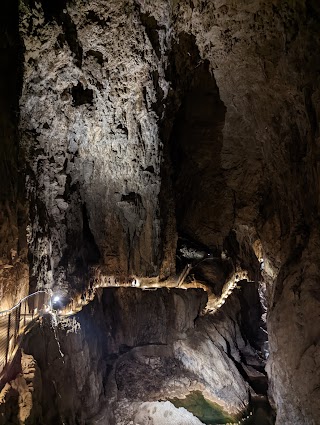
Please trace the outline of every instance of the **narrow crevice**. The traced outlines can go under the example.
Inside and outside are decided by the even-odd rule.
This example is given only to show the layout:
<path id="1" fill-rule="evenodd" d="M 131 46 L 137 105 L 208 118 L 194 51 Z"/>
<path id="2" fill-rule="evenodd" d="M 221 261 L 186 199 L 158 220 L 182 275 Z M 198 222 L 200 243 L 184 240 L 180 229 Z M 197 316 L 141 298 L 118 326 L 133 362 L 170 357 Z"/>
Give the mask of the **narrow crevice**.
<path id="1" fill-rule="evenodd" d="M 158 58 L 160 58 L 161 54 L 161 48 L 160 44 L 158 30 L 164 27 L 159 26 L 155 18 L 149 14 L 147 13 L 142 13 L 140 10 L 140 18 L 141 22 L 145 29 L 146 33 L 153 48 Z"/>
<path id="2" fill-rule="evenodd" d="M 84 203 L 82 208 L 83 228 L 83 243 L 85 247 L 85 259 L 87 264 L 93 264 L 98 263 L 99 260 L 101 256 L 99 249 L 95 241 L 95 239 L 92 232 L 90 228 L 89 219 L 86 206 Z"/>

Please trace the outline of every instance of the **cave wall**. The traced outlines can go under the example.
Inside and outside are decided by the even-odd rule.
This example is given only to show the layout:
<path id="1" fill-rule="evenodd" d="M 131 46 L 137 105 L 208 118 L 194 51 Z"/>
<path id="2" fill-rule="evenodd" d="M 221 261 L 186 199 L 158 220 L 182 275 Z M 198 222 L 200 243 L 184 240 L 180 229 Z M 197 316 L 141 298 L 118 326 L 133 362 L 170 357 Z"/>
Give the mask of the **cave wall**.
<path id="1" fill-rule="evenodd" d="M 318 330 L 313 326 L 319 314 L 318 264 L 319 260 L 319 181 L 318 170 L 319 72 L 318 41 L 319 7 L 316 1 L 293 0 L 289 2 L 254 0 L 204 2 L 130 1 L 55 3 L 54 7 L 44 0 L 40 3 L 25 1 L 21 9 L 22 20 L 20 30 L 25 48 L 23 93 L 20 100 L 22 141 L 27 157 L 27 185 L 30 202 L 30 225 L 28 234 L 33 288 L 43 285 L 82 286 L 89 266 L 98 262 L 107 274 L 126 276 L 133 274 L 149 276 L 174 273 L 174 254 L 176 237 L 174 205 L 178 201 L 177 217 L 183 220 L 177 224 L 193 238 L 221 249 L 232 229 L 252 244 L 256 238 L 261 240 L 266 267 L 264 273 L 268 286 L 270 352 L 269 369 L 273 398 L 278 410 L 277 423 L 315 423 L 319 415 L 317 404 L 320 378 L 317 371 L 319 363 Z M 194 140 L 208 135 L 187 131 L 192 143 L 182 143 L 189 125 L 178 124 L 192 92 L 192 79 L 175 77 L 191 73 L 195 82 L 204 68 L 207 73 L 195 87 L 197 96 L 207 77 L 215 88 L 218 113 L 224 112 L 215 138 L 208 137 L 217 150 L 208 166 L 212 184 L 189 182 L 185 188 L 183 174 L 175 180 L 172 147 L 180 144 L 179 159 L 183 150 L 197 146 L 198 152 L 192 152 L 193 164 L 204 154 Z M 199 194 L 208 197 L 209 202 L 199 203 Z M 187 34 L 192 44 L 183 41 Z M 161 154 L 165 162 L 161 168 Z"/>
<path id="2" fill-rule="evenodd" d="M 85 3 L 81 1 L 68 4 L 62 0 L 54 5 L 47 1 L 37 3 L 25 1 L 21 7 L 21 32 L 25 47 L 23 92 L 20 100 L 22 143 L 27 152 L 28 176 L 27 184 L 32 210 L 29 246 L 32 257 L 32 276 L 36 278 L 35 285 L 82 285 L 79 267 L 85 272 L 87 267 L 100 259 L 108 274 L 125 277 L 132 274 L 153 276 L 159 273 L 161 252 L 159 206 L 161 143 L 159 139 L 155 104 L 168 88 L 164 80 L 162 63 L 152 46 L 142 22 L 146 18 L 135 3 L 111 1 Z M 97 255 L 91 259 L 86 258 L 87 245 L 82 234 L 85 222 L 82 210 L 85 206 L 87 223 L 96 246 Z M 162 42 L 158 41 L 160 52 Z"/>
<path id="3" fill-rule="evenodd" d="M 191 5 L 182 3 L 177 5 L 177 26 L 183 30 L 195 34 L 202 58 L 209 60 L 226 110 L 223 145 L 221 157 L 227 185 L 235 192 L 235 230 L 243 224 L 254 226 L 262 242 L 266 264 L 271 264 L 265 277 L 274 290 L 269 299 L 268 327 L 271 353 L 269 361 L 273 395 L 277 410 L 277 423 L 317 423 L 319 415 L 317 402 L 319 381 L 318 366 L 319 340 L 318 331 L 312 323 L 319 314 L 319 291 L 316 278 L 319 254 L 318 220 L 319 216 L 319 182 L 317 153 L 319 146 L 318 124 L 319 120 L 319 68 L 318 45 L 319 6 L 314 2 L 224 2 L 195 2 Z"/>
<path id="4" fill-rule="evenodd" d="M 243 338 L 235 320 L 240 310 L 238 301 L 234 299 L 217 320 L 199 316 L 207 300 L 206 292 L 199 290 L 171 290 L 143 291 L 133 288 L 114 288 L 99 290 L 96 299 L 75 316 L 55 322 L 53 317 L 46 316 L 29 331 L 22 344 L 21 373 L 4 388 L 0 395 L 0 424 L 94 424 L 100 422 L 112 425 L 128 425 L 144 403 L 184 396 L 191 391 L 200 390 L 211 400 L 219 403 L 229 412 L 234 414 L 244 411 L 248 405 L 250 389 L 240 367 L 246 354 L 249 364 L 255 365 L 257 358 L 251 347 Z"/>
<path id="5" fill-rule="evenodd" d="M 0 37 L 0 134 L 1 141 L 0 146 L 0 179 L 1 183 L 0 190 L 0 303 L 1 309 L 11 307 L 14 303 L 28 292 L 27 246 L 25 233 L 27 208 L 25 198 L 23 168 L 19 146 L 19 135 L 18 130 L 19 108 L 18 104 L 22 81 L 22 48 L 19 35 L 18 16 L 18 1 L 5 1 L 2 10 L 0 21 L 1 32 Z"/>

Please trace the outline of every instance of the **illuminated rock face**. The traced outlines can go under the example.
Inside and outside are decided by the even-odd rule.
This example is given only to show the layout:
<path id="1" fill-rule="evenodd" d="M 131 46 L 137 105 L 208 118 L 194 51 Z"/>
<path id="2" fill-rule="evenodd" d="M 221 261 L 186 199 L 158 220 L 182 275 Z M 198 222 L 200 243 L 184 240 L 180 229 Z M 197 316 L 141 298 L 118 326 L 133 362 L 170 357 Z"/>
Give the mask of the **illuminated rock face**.
<path id="1" fill-rule="evenodd" d="M 44 319 L 42 327 L 37 326 L 25 337 L 23 349 L 28 355 L 29 363 L 23 360 L 21 366 L 23 376 L 11 382 L 0 396 L 0 400 L 14 390 L 18 400 L 28 399 L 28 420 L 35 417 L 40 423 L 55 424 L 67 421 L 71 424 L 93 422 L 101 415 L 105 423 L 125 425 L 145 412 L 143 403 L 185 396 L 191 391 L 200 390 L 211 400 L 219 403 L 228 411 L 235 414 L 242 411 L 249 403 L 249 387 L 238 367 L 250 350 L 254 358 L 254 352 L 241 336 L 240 328 L 235 323 L 235 318 L 239 313 L 239 306 L 236 299 L 215 323 L 208 317 L 198 317 L 206 302 L 206 293 L 202 290 L 176 290 L 160 289 L 156 291 L 142 291 L 135 288 L 101 289 L 96 299 L 88 305 L 74 318 L 62 321 L 59 327 L 54 330 L 48 317 Z M 15 421 L 15 409 L 0 401 L 0 413 L 5 411 L 7 421 Z M 23 383 L 30 373 L 30 359 L 35 359 L 35 379 L 30 376 L 29 388 Z"/>
<path id="2" fill-rule="evenodd" d="M 21 33 L 25 44 L 23 93 L 20 99 L 22 139 L 28 163 L 28 188 L 31 205 L 31 223 L 29 243 L 33 256 L 32 272 L 38 278 L 38 284 L 65 285 L 76 279 L 80 269 L 99 260 L 109 273 L 125 277 L 133 273 L 143 276 L 158 275 L 161 262 L 159 201 L 161 149 L 155 104 L 159 100 L 155 89 L 166 91 L 163 69 L 140 21 L 139 9 L 132 4 L 105 1 L 98 5 L 79 1 L 71 7 L 63 6 L 62 2 L 53 5 L 44 1 L 30 9 L 27 3 L 22 8 Z M 158 75 L 156 87 L 151 75 Z"/>
<path id="3" fill-rule="evenodd" d="M 5 307 L 27 291 L 28 269 L 30 265 L 30 291 L 42 285 L 81 289 L 88 284 L 90 266 L 99 266 L 103 273 L 123 279 L 134 276 L 166 278 L 175 274 L 175 254 L 178 235 L 193 241 L 212 253 L 212 262 L 203 262 L 194 269 L 195 279 L 203 279 L 213 292 L 219 295 L 226 280 L 238 269 L 247 270 L 250 280 L 260 280 L 259 259 L 264 258 L 263 276 L 267 284 L 268 328 L 270 339 L 269 373 L 271 394 L 278 411 L 277 423 L 314 424 L 318 422 L 319 368 L 319 332 L 316 325 L 319 314 L 318 266 L 319 262 L 319 80 L 318 31 L 320 11 L 316 0 L 293 2 L 246 0 L 236 1 L 118 1 L 39 1 L 20 1 L 21 15 L 20 33 L 25 55 L 10 58 L 11 46 L 19 46 L 18 29 L 4 31 L 0 37 L 6 47 L 3 58 L 9 58 L 8 67 L 1 68 L 5 83 L 0 106 L 4 120 L 0 122 L 4 143 L 1 148 L 2 173 L 0 231 L 0 288 Z M 25 167 L 26 185 L 17 178 L 17 118 L 14 112 L 20 109 L 20 163 Z M 23 65 L 24 72 L 19 108 L 18 102 L 20 82 L 14 71 Z M 255 255 L 252 244 L 261 241 L 261 253 Z M 26 188 L 29 205 L 29 223 L 23 193 Z"/>

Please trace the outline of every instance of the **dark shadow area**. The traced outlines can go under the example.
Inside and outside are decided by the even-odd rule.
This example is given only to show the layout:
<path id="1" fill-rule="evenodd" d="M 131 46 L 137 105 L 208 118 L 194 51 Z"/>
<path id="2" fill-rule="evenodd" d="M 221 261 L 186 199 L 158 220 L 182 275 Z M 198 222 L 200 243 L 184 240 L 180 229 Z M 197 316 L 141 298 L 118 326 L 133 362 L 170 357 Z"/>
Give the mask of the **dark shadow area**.
<path id="1" fill-rule="evenodd" d="M 221 154 L 226 108 L 221 100 L 217 84 L 207 61 L 201 59 L 194 36 L 182 32 L 177 42 L 173 44 L 166 77 L 172 83 L 161 127 L 161 133 L 164 144 L 164 161 L 162 167 L 162 184 L 160 196 L 162 227 L 162 231 L 172 231 L 173 220 L 176 224 L 179 238 L 184 238 L 201 247 L 204 251 L 212 253 L 216 260 L 202 262 L 191 271 L 202 281 L 218 286 L 212 290 L 219 293 L 226 278 L 232 270 L 232 265 L 221 261 L 217 246 L 221 243 L 216 236 L 224 233 L 224 229 L 232 225 L 233 217 L 232 192 L 227 188 L 221 163 Z M 178 274 L 185 266 L 185 261 L 181 257 L 178 246 L 176 264 Z M 175 209 L 175 216 L 170 223 L 172 213 L 170 209 Z M 157 88 L 157 79 L 153 82 Z M 191 261 L 195 267 L 197 261 Z M 157 112 L 162 113 L 158 107 Z"/>
<path id="2" fill-rule="evenodd" d="M 178 230 L 178 237 L 182 237 L 202 245 L 214 253 L 221 242 L 218 235 L 226 233 L 225 229 L 232 225 L 233 217 L 233 195 L 226 185 L 220 158 L 223 139 L 223 131 L 226 109 L 220 98 L 219 91 L 208 62 L 201 59 L 194 35 L 181 32 L 172 47 L 169 57 L 166 78 L 170 82 L 171 86 L 164 111 L 156 102 L 155 109 L 158 115 L 162 117 L 160 125 L 160 134 L 164 144 L 163 154 L 164 158 L 161 169 L 161 184 L 160 198 L 162 239 L 167 251 L 174 248 L 175 237 L 174 233 Z M 206 280 L 205 276 L 217 263 L 207 264 L 200 278 Z M 155 74 L 154 85 L 160 100 L 163 93 L 157 89 L 159 80 Z M 172 261 L 172 256 L 168 257 L 167 261 Z M 177 266 L 179 272 L 180 267 L 179 260 Z"/>
<path id="3" fill-rule="evenodd" d="M 19 116 L 19 101 L 22 85 L 22 75 L 23 47 L 19 35 L 18 0 L 5 0 L 1 6 L 0 23 L 0 129 L 1 138 L 0 149 L 0 179 L 1 183 L 0 192 L 0 201 L 12 201 L 16 199 L 18 189 L 17 185 L 19 177 L 18 172 L 19 140 L 18 130 Z"/>
<path id="4" fill-rule="evenodd" d="M 220 156 L 223 138 L 222 130 L 224 125 L 225 107 L 219 96 L 219 92 L 214 79 L 210 72 L 208 63 L 202 61 L 195 70 L 193 80 L 189 89 L 183 98 L 175 120 L 170 142 L 173 168 L 173 176 L 176 205 L 176 213 L 179 233 L 183 232 L 192 235 L 195 239 L 205 242 L 210 246 L 210 234 L 214 232 L 214 221 L 212 216 L 217 213 L 215 203 L 215 188 L 222 187 L 224 183 L 221 169 Z"/>
<path id="5" fill-rule="evenodd" d="M 140 16 L 141 22 L 145 29 L 146 33 L 153 48 L 158 58 L 160 58 L 161 52 L 159 38 L 158 30 L 161 28 L 158 24 L 155 18 L 149 14 L 140 12 Z"/>
<path id="6" fill-rule="evenodd" d="M 242 315 L 241 325 L 245 337 L 252 347 L 261 352 L 265 343 L 268 340 L 266 328 L 266 323 L 262 320 L 263 310 L 259 295 L 259 282 L 244 282 L 242 285 L 239 298 L 240 299 Z"/>
<path id="7" fill-rule="evenodd" d="M 78 82 L 77 86 L 73 86 L 71 90 L 71 92 L 73 100 L 73 106 L 77 107 L 85 104 L 89 104 L 92 105 L 93 103 L 93 90 L 89 89 L 84 89 L 83 85 L 79 82 Z"/>
<path id="8" fill-rule="evenodd" d="M 83 226 L 83 239 L 84 253 L 83 257 L 85 258 L 86 264 L 94 264 L 98 262 L 101 256 L 99 249 L 95 241 L 94 237 L 90 228 L 88 215 L 85 203 L 82 208 Z"/>

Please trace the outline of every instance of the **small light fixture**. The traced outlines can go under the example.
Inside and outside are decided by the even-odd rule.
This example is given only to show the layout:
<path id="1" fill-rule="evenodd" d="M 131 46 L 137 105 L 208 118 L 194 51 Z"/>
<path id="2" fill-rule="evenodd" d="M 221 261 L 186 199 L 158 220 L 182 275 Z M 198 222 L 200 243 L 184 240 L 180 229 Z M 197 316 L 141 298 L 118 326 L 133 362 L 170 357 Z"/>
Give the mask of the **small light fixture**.
<path id="1" fill-rule="evenodd" d="M 56 295 L 56 296 L 53 297 L 53 301 L 56 302 L 60 301 L 60 297 Z"/>

